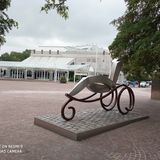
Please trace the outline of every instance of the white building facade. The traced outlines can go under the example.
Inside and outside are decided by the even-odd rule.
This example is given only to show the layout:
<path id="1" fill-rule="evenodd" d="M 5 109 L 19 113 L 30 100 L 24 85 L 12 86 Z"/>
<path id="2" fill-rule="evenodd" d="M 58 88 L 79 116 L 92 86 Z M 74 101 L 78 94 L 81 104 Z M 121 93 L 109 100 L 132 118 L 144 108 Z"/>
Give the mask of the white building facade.
<path id="1" fill-rule="evenodd" d="M 99 48 L 96 46 L 66 47 L 64 51 L 58 48 L 55 52 L 55 48 L 44 46 L 37 50 L 32 50 L 31 52 L 31 56 L 21 62 L 1 61 L 0 62 L 0 78 L 7 79 L 20 79 L 25 80 L 29 79 L 36 80 L 42 80 L 59 81 L 61 77 L 65 77 L 68 82 L 71 78 L 75 82 L 77 77 L 81 78 L 82 76 L 102 74 L 108 75 L 110 74 L 111 64 L 111 59 L 112 61 L 110 54 L 103 50 L 104 49 Z"/>

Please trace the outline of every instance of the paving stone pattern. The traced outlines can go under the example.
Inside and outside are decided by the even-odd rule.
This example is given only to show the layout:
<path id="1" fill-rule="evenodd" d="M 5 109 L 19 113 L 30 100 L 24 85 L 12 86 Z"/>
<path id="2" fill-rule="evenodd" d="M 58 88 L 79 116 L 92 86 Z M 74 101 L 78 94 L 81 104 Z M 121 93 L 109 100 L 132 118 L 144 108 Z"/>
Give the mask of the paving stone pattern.
<path id="1" fill-rule="evenodd" d="M 136 100 L 136 105 L 133 111 L 142 114 L 149 115 L 148 119 L 127 125 L 86 139 L 81 141 L 75 141 L 65 137 L 61 136 L 41 127 L 34 125 L 33 122 L 34 117 L 42 115 L 48 115 L 52 113 L 55 115 L 59 113 L 62 106 L 67 100 L 64 94 L 68 92 L 75 84 L 72 83 L 62 84 L 50 82 L 42 82 L 36 81 L 32 82 L 26 81 L 0 81 L 0 145 L 23 145 L 22 153 L 0 153 L 0 160 L 160 160 L 160 101 L 151 100 L 151 88 L 133 88 Z M 79 103 L 73 104 L 76 108 L 76 110 L 82 111 L 85 109 L 100 108 L 100 104 L 95 102 L 91 104 L 85 104 Z M 80 118 L 77 113 L 73 121 L 79 120 Z M 85 89 L 82 96 L 87 96 L 88 94 Z"/>
<path id="2" fill-rule="evenodd" d="M 96 108 L 98 109 L 86 109 L 82 111 L 77 112 L 76 117 L 70 121 L 66 121 L 62 118 L 60 114 L 54 114 L 42 116 L 35 117 L 35 119 L 34 123 L 37 125 L 53 131 L 61 135 L 65 136 L 74 140 L 79 140 L 84 139 L 86 138 L 108 130 L 117 128 L 142 119 L 148 118 L 148 116 L 139 114 L 139 113 L 134 112 L 130 112 L 126 115 L 124 115 L 120 114 L 118 110 L 114 110 L 106 112 L 106 111 L 100 108 Z M 57 131 L 57 127 L 59 128 Z"/>

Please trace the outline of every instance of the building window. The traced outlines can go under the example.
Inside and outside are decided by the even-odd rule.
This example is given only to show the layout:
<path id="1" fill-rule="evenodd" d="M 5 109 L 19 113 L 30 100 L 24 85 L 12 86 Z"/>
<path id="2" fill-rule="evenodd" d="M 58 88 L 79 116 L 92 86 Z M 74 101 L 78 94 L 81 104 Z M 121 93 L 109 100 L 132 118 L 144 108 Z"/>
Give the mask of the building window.
<path id="1" fill-rule="evenodd" d="M 73 62 L 69 65 L 74 65 L 76 63 Z"/>
<path id="2" fill-rule="evenodd" d="M 32 71 L 27 71 L 27 77 L 32 77 Z"/>

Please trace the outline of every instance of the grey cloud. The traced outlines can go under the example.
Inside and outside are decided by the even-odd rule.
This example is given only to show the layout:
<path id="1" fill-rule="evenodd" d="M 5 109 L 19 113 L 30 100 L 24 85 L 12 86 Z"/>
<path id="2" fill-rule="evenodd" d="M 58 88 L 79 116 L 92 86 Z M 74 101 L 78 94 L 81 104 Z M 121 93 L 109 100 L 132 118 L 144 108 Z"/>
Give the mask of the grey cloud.
<path id="1" fill-rule="evenodd" d="M 7 39 L 7 43 L 1 48 L 4 50 L 8 48 L 12 48 L 12 46 L 22 48 L 26 46 L 26 48 L 35 46 L 36 45 L 44 43 L 46 46 L 48 41 L 49 45 L 54 45 L 54 38 L 65 43 L 76 45 L 78 44 L 95 43 L 99 45 L 106 46 L 110 44 L 113 40 L 117 32 L 113 26 L 109 24 L 113 19 L 117 18 L 123 14 L 125 10 L 124 0 L 114 0 L 110 1 L 106 0 L 102 0 L 102 2 L 99 0 L 68 0 L 69 10 L 69 19 L 66 21 L 56 14 L 56 11 L 51 11 L 47 14 L 40 12 L 40 7 L 44 4 L 44 0 L 12 0 L 12 5 L 8 12 L 11 17 L 15 19 L 19 22 L 19 29 L 17 30 L 15 29 L 8 34 Z M 29 42 L 26 45 L 26 40 Z M 19 40 L 22 43 L 18 44 Z"/>

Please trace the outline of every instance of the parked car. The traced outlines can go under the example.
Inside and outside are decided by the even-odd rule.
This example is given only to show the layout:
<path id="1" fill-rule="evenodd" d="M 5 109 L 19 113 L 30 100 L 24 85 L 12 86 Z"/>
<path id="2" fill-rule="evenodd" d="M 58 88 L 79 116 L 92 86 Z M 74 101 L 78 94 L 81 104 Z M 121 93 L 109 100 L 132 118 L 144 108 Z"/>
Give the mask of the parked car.
<path id="1" fill-rule="evenodd" d="M 141 81 L 140 83 L 140 87 L 149 87 L 150 84 L 149 83 L 145 81 Z"/>

